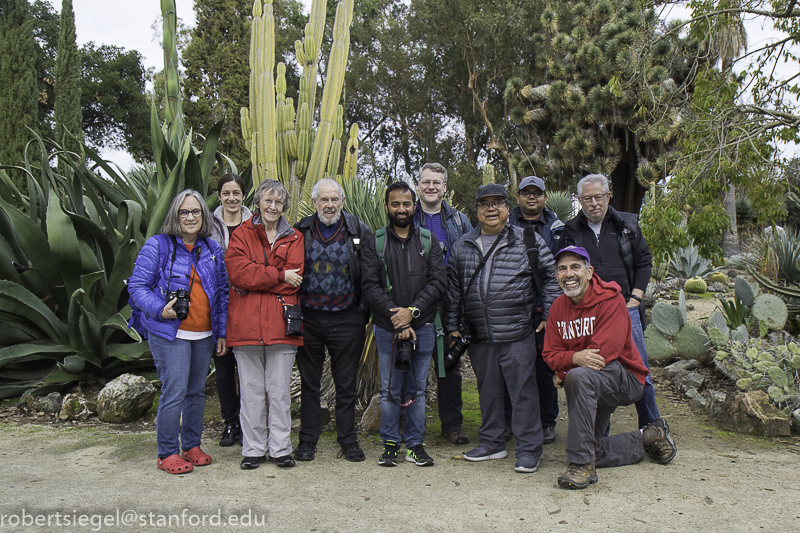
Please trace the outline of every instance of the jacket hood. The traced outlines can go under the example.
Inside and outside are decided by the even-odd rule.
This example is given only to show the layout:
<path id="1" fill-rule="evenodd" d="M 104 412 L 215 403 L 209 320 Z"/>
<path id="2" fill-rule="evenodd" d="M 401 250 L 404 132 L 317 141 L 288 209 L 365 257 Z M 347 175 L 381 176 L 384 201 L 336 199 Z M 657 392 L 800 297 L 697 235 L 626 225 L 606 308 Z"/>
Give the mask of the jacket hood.
<path id="1" fill-rule="evenodd" d="M 603 301 L 613 299 L 616 295 L 621 293 L 621 287 L 615 282 L 605 282 L 598 277 L 594 272 L 588 290 L 581 302 L 575 305 L 576 308 L 591 308 Z"/>
<path id="2" fill-rule="evenodd" d="M 277 238 L 282 238 L 292 234 L 295 230 L 286 220 L 282 215 L 277 223 Z M 254 216 L 242 224 L 245 227 L 251 228 L 255 230 L 257 226 L 264 226 L 261 216 Z"/>

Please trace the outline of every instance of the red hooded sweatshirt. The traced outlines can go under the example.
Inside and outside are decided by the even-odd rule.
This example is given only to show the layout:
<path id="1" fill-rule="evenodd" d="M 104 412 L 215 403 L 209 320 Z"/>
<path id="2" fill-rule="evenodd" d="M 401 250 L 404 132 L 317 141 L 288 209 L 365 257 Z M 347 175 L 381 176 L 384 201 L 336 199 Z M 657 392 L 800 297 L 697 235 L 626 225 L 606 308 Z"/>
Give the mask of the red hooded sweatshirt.
<path id="1" fill-rule="evenodd" d="M 586 349 L 598 349 L 606 364 L 616 359 L 643 384 L 649 372 L 644 364 L 631 336 L 632 328 L 629 314 L 619 286 L 616 282 L 604 282 L 594 273 L 588 289 L 580 303 L 574 304 L 570 298 L 563 294 L 557 298 L 551 307 L 547 323 L 543 359 L 562 381 L 568 371 L 576 367 L 573 362 L 573 353 Z"/>

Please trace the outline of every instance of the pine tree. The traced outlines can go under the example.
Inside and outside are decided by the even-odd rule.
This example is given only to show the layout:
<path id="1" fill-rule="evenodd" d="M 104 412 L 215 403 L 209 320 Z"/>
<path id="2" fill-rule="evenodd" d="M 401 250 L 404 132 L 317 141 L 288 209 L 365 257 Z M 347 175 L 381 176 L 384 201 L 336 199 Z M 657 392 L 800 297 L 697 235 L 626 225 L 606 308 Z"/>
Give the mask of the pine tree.
<path id="1" fill-rule="evenodd" d="M 0 0 L 0 163 L 10 165 L 19 165 L 23 162 L 25 146 L 30 138 L 30 133 L 26 127 L 38 131 L 38 99 L 36 69 L 36 51 L 33 32 L 34 22 L 29 12 L 29 6 L 27 0 Z M 23 175 L 12 172 L 12 177 L 16 182 L 21 183 Z"/>
<path id="2" fill-rule="evenodd" d="M 70 139 L 68 132 L 80 139 L 84 138 L 80 127 L 82 123 L 81 106 L 81 58 L 77 47 L 74 14 L 71 0 L 63 0 L 59 30 L 58 53 L 55 68 L 55 98 L 54 109 L 56 128 L 56 139 L 60 141 L 64 139 L 60 144 L 65 148 L 73 150 L 79 148 Z"/>

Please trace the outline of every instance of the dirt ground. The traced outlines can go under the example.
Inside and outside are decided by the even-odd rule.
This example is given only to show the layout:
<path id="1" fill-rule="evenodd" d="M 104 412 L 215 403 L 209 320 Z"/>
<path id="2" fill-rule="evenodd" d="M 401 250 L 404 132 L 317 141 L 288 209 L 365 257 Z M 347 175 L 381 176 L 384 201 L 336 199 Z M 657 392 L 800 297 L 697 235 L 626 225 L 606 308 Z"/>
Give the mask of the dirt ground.
<path id="1" fill-rule="evenodd" d="M 379 468 L 380 441 L 374 436 L 360 436 L 368 461 L 352 464 L 336 457 L 338 451 L 333 434 L 324 434 L 316 460 L 283 470 L 270 463 L 254 471 L 239 470 L 240 447 L 220 448 L 213 437 L 204 438 L 204 449 L 214 457 L 214 463 L 183 476 L 169 475 L 155 469 L 156 447 L 154 430 L 120 430 L 110 425 L 102 428 L 0 423 L 0 468 L 4 474 L 0 492 L 0 531 L 180 530 L 217 531 L 233 515 L 277 531 L 335 532 L 396 530 L 401 531 L 605 531 L 800 531 L 800 488 L 796 482 L 800 464 L 800 439 L 765 439 L 735 435 L 712 429 L 702 415 L 659 391 L 659 408 L 668 419 L 680 452 L 668 467 L 645 461 L 636 465 L 598 471 L 599 482 L 580 492 L 559 489 L 555 479 L 565 468 L 566 407 L 556 430 L 557 443 L 545 446 L 539 470 L 532 474 L 515 474 L 512 439 L 507 459 L 471 464 L 457 457 L 470 446 L 454 446 L 438 435 L 438 423 L 429 412 L 428 450 L 437 463 L 429 469 L 403 462 L 394 468 Z M 635 409 L 623 408 L 614 415 L 612 430 L 616 432 L 635 429 Z M 476 401 L 468 396 L 465 407 L 467 433 L 477 442 Z M 34 516 L 50 517 L 51 527 L 23 526 L 24 512 L 30 525 Z M 85 513 L 86 526 L 55 527 L 58 512 L 60 521 L 78 522 Z M 474 381 L 466 382 L 468 394 L 474 393 Z"/>
<path id="2" fill-rule="evenodd" d="M 352 464 L 338 458 L 334 432 L 324 432 L 315 461 L 284 470 L 269 463 L 254 471 L 239 470 L 241 448 L 219 448 L 216 426 L 205 434 L 203 448 L 214 457 L 214 464 L 179 477 L 157 471 L 153 412 L 135 425 L 64 424 L 50 419 L 17 418 L 10 408 L 0 412 L 0 531 L 70 531 L 175 530 L 214 531 L 226 528 L 313 532 L 386 531 L 645 531 L 800 531 L 800 484 L 800 437 L 772 439 L 736 435 L 716 429 L 703 413 L 692 411 L 671 386 L 659 379 L 663 372 L 654 368 L 659 408 L 669 422 L 679 451 L 675 460 L 665 467 L 646 460 L 640 464 L 598 471 L 599 482 L 580 492 L 559 489 L 555 479 L 567 466 L 565 446 L 567 423 L 563 394 L 556 444 L 546 445 L 537 473 L 515 474 L 512 439 L 507 459 L 475 463 L 460 460 L 460 453 L 473 446 L 455 446 L 440 436 L 435 407 L 428 412 L 428 451 L 436 460 L 435 466 L 422 469 L 404 461 L 394 468 L 381 468 L 376 464 L 381 448 L 378 436 L 359 436 L 368 460 Z M 465 428 L 474 446 L 480 419 L 473 376 L 465 381 Z M 612 418 L 612 432 L 635 430 L 636 410 L 622 407 Z M 689 321 L 698 321 L 714 310 L 712 300 L 690 300 Z M 213 427 L 218 419 L 218 402 L 210 395 L 206 417 Z"/>

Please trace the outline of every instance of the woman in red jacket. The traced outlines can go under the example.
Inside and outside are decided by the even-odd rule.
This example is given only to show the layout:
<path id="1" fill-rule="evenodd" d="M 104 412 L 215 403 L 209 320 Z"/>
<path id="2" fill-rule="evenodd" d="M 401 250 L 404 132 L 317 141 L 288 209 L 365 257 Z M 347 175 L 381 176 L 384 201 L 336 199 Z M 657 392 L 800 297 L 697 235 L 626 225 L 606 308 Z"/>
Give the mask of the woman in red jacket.
<path id="1" fill-rule="evenodd" d="M 254 216 L 243 223 L 231 237 L 226 256 L 226 263 L 231 284 L 228 323 L 228 346 L 232 347 L 237 361 L 241 400 L 240 421 L 243 434 L 242 469 L 254 469 L 267 460 L 266 453 L 281 467 L 295 466 L 291 453 L 290 382 L 296 347 L 302 345 L 302 336 L 287 336 L 282 303 L 298 305 L 297 292 L 301 283 L 304 264 L 303 236 L 288 224 L 281 213 L 289 208 L 289 194 L 278 181 L 266 180 L 259 184 L 254 193 Z M 269 420 L 265 406 L 265 395 L 269 396 Z"/>

